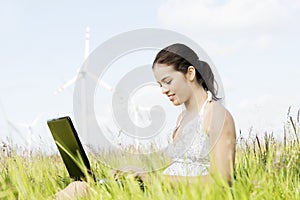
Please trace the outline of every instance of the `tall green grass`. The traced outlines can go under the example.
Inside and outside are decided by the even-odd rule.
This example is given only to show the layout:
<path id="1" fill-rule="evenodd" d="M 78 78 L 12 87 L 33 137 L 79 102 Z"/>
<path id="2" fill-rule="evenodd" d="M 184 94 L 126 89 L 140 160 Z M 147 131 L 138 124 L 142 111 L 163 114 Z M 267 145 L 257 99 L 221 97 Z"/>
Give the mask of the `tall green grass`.
<path id="1" fill-rule="evenodd" d="M 97 185 L 90 179 L 88 183 L 93 190 L 87 198 L 92 199 L 199 199 L 300 199 L 300 158 L 299 131 L 300 127 L 299 122 L 299 116 L 296 120 L 291 117 L 289 117 L 285 125 L 284 141 L 280 143 L 275 140 L 272 133 L 265 133 L 263 139 L 257 136 L 251 139 L 245 139 L 239 136 L 234 177 L 231 188 L 221 180 L 216 179 L 209 185 L 205 184 L 200 181 L 196 184 L 190 185 L 184 182 L 172 188 L 170 184 L 163 180 L 163 176 L 158 175 L 158 179 L 151 184 L 146 185 L 145 191 L 143 192 L 136 181 L 130 178 L 123 180 L 123 187 L 111 177 L 111 170 L 105 166 L 95 158 L 90 158 L 92 167 L 98 177 L 107 177 L 107 185 Z M 68 175 L 64 165 L 59 155 L 50 156 L 41 154 L 42 155 L 25 152 L 21 155 L 16 152 L 16 147 L 3 143 L 0 155 L 0 199 L 51 199 L 55 193 L 66 187 L 72 180 L 68 178 Z"/>

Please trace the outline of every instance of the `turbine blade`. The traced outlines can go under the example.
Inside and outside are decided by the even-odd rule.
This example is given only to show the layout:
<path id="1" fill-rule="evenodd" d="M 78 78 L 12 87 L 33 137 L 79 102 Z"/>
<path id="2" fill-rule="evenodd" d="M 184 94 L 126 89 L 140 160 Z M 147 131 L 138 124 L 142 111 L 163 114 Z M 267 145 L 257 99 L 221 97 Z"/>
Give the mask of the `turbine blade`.
<path id="1" fill-rule="evenodd" d="M 7 121 L 8 125 L 16 132 L 20 133 L 20 131 L 13 122 L 12 122 L 8 120 Z"/>
<path id="2" fill-rule="evenodd" d="M 54 95 L 57 95 L 63 91 L 71 85 L 76 81 L 77 76 L 75 76 L 61 86 L 55 91 L 54 90 Z"/>
<path id="3" fill-rule="evenodd" d="M 35 126 L 40 119 L 44 114 L 39 114 L 34 120 L 31 124 L 30 126 L 32 127 Z"/>
<path id="4" fill-rule="evenodd" d="M 8 124 L 18 135 L 19 136 L 27 143 L 28 142 L 28 138 L 25 137 L 23 133 L 23 132 L 20 131 L 16 126 L 16 124 L 8 120 L 7 121 Z"/>
<path id="5" fill-rule="evenodd" d="M 110 91 L 113 91 L 113 87 L 109 84 L 106 82 L 102 80 L 100 80 L 99 83 L 100 86 Z M 97 83 L 98 82 L 98 78 L 93 74 L 89 72 L 86 72 L 86 73 L 93 81 Z"/>
<path id="6" fill-rule="evenodd" d="M 111 86 L 107 83 L 102 80 L 100 80 L 99 85 L 106 89 L 110 91 L 114 91 L 113 90 L 112 86 Z"/>

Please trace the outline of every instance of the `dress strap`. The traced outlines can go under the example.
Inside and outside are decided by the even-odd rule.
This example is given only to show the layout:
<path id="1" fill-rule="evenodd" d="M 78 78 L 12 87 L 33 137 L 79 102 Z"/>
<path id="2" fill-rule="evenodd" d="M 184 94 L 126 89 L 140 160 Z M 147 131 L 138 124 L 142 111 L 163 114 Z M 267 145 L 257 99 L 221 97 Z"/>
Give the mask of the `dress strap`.
<path id="1" fill-rule="evenodd" d="M 200 111 L 199 114 L 201 116 L 203 116 L 204 110 L 207 103 L 212 101 L 212 94 L 208 89 L 207 94 L 208 95 L 207 98 L 202 106 Z"/>
<path id="2" fill-rule="evenodd" d="M 208 94 L 207 98 L 203 104 L 200 110 L 199 115 L 201 117 L 203 116 L 204 110 L 207 103 L 207 102 L 211 102 L 212 100 L 212 93 L 209 91 L 207 91 L 207 96 Z M 173 134 L 171 136 L 172 140 L 174 138 L 174 134 L 177 130 L 179 127 L 180 126 L 185 114 L 185 112 L 183 113 L 181 113 L 180 118 L 177 122 L 176 125 L 175 129 L 173 130 Z"/>
<path id="3" fill-rule="evenodd" d="M 179 129 L 178 128 L 180 125 L 183 119 L 183 117 L 185 113 L 181 113 L 180 115 L 180 119 L 177 121 L 175 129 Z"/>

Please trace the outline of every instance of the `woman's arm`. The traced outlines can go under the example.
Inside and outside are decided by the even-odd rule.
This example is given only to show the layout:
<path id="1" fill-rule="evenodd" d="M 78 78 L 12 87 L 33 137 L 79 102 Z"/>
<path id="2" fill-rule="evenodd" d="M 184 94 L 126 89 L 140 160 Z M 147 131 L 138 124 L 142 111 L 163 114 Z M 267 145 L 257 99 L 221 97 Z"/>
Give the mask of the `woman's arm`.
<path id="1" fill-rule="evenodd" d="M 210 173 L 213 175 L 219 175 L 226 180 L 231 185 L 231 179 L 235 161 L 235 153 L 236 135 L 234 121 L 230 113 L 222 106 L 218 104 L 218 105 L 214 106 L 212 114 L 208 131 L 210 139 L 211 150 L 210 155 Z"/>

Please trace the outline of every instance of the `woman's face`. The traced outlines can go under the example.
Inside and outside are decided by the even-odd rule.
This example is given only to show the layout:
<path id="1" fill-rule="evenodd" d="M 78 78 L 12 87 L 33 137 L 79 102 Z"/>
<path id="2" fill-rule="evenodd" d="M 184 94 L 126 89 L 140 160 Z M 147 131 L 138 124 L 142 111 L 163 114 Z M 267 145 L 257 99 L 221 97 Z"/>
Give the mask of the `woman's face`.
<path id="1" fill-rule="evenodd" d="M 174 105 L 180 105 L 185 102 L 189 100 L 192 94 L 191 84 L 182 72 L 174 70 L 173 66 L 169 66 L 164 64 L 155 64 L 153 70 L 154 75 L 157 81 L 161 87 L 162 89 L 162 93 L 165 94 Z"/>

